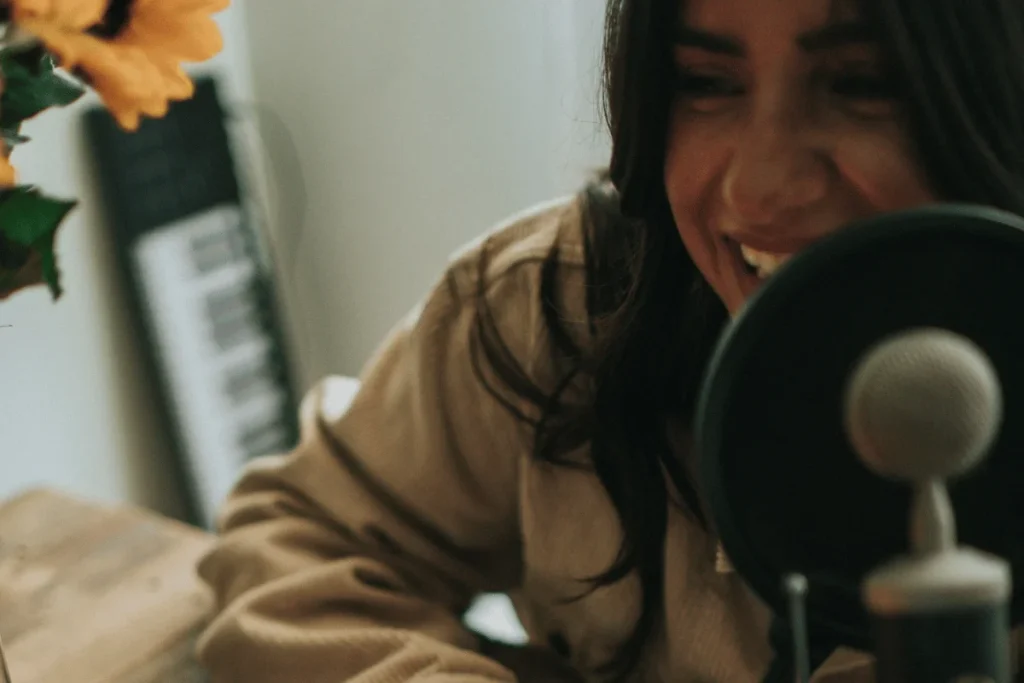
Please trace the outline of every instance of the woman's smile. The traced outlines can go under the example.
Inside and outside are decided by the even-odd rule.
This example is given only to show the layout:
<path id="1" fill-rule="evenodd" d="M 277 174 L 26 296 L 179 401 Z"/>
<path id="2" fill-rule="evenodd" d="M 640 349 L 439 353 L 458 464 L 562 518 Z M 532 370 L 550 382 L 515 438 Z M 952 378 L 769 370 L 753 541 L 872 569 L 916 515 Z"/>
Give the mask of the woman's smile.
<path id="1" fill-rule="evenodd" d="M 856 220 L 934 201 L 901 116 L 901 103 L 879 49 L 853 3 L 818 0 L 793 0 L 765 9 L 764 0 L 691 0 L 684 5 L 673 53 L 678 87 L 669 124 L 664 172 L 665 190 L 676 226 L 695 265 L 732 313 L 791 257 L 824 236 Z"/>

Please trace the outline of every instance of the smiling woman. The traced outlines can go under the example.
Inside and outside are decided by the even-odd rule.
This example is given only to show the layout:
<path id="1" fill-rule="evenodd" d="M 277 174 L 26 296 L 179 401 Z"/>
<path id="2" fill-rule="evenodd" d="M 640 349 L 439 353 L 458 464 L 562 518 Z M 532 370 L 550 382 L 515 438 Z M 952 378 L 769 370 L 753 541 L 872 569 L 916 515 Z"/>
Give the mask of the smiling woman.
<path id="1" fill-rule="evenodd" d="M 460 255 L 413 315 L 396 328 L 365 371 L 359 393 L 347 410 L 336 410 L 330 380 L 311 393 L 303 410 L 304 440 L 294 452 L 252 465 L 225 508 L 223 538 L 200 570 L 220 598 L 221 612 L 203 638 L 200 652 L 219 683 L 266 683 L 291 678 L 369 683 L 417 680 L 531 681 L 571 679 L 556 667 L 546 676 L 466 629 L 459 615 L 481 592 L 508 592 L 534 648 L 567 663 L 586 680 L 751 682 L 761 679 L 771 658 L 767 613 L 724 558 L 693 478 L 696 462 L 690 430 L 697 389 L 721 327 L 790 255 L 858 219 L 939 200 L 964 201 L 1024 212 L 1024 3 L 990 0 L 610 0 L 607 13 L 604 85 L 613 149 L 607 172 L 578 195 L 521 214 Z M 868 658 L 846 654 L 824 664 L 821 676 L 830 683 L 871 680 Z"/>

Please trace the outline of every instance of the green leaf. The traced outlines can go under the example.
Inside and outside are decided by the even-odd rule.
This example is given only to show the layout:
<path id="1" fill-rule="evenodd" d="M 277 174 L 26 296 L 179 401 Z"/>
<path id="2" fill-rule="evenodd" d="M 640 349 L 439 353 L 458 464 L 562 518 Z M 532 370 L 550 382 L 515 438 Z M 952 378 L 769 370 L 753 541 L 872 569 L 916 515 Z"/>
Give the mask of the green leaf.
<path id="1" fill-rule="evenodd" d="M 61 295 L 63 291 L 60 281 L 60 274 L 57 266 L 54 248 L 54 236 L 52 233 L 48 239 L 40 243 L 35 246 L 36 251 L 40 254 L 43 280 L 47 285 L 54 300 L 58 299 Z"/>
<path id="2" fill-rule="evenodd" d="M 56 68 L 56 62 L 53 56 L 48 51 L 47 53 L 44 48 L 38 55 L 38 68 L 37 73 L 40 72 L 46 73 L 53 72 Z"/>
<path id="3" fill-rule="evenodd" d="M 0 199 L 0 238 L 7 243 L 29 249 L 30 256 L 37 256 L 41 265 L 43 281 L 48 285 L 55 300 L 61 293 L 60 278 L 54 251 L 55 234 L 57 229 L 77 202 L 45 197 L 35 187 L 21 186 L 7 191 Z"/>
<path id="4" fill-rule="evenodd" d="M 62 76 L 54 70 L 52 58 L 45 54 L 39 59 L 26 63 L 24 56 L 9 50 L 0 53 L 0 66 L 5 82 L 4 90 L 0 98 L 0 128 L 5 129 L 11 128 L 49 108 L 67 106 L 81 97 L 85 91 L 80 85 Z"/>
<path id="5" fill-rule="evenodd" d="M 8 150 L 12 149 L 16 146 L 30 141 L 30 138 L 21 134 L 21 124 L 18 123 L 8 127 L 0 127 L 0 137 L 6 145 Z"/>
<path id="6" fill-rule="evenodd" d="M 31 141 L 29 137 L 25 136 L 20 133 L 19 127 L 5 128 L 0 128 L 0 136 L 6 145 L 8 149 L 12 149 L 16 146 Z"/>
<path id="7" fill-rule="evenodd" d="M 20 244 L 16 244 L 0 233 L 0 273 L 14 271 L 18 270 L 26 264 L 30 258 L 31 254 L 31 248 Z"/>
<path id="8" fill-rule="evenodd" d="M 44 196 L 33 186 L 19 186 L 7 191 L 0 199 L 0 233 L 13 242 L 25 246 L 34 246 L 38 241 L 51 235 L 67 215 L 78 203 L 74 200 L 60 200 Z"/>

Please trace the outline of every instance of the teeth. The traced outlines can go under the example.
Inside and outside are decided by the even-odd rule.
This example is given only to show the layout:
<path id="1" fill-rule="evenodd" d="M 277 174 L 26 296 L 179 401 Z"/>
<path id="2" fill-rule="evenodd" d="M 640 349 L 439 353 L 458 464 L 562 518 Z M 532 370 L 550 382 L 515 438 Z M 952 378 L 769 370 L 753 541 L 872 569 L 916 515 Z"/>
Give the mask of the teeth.
<path id="1" fill-rule="evenodd" d="M 792 254 L 777 254 L 756 250 L 745 245 L 740 245 L 743 258 L 748 264 L 757 270 L 757 275 L 762 278 L 768 277 L 775 273 L 782 265 L 792 257 Z"/>

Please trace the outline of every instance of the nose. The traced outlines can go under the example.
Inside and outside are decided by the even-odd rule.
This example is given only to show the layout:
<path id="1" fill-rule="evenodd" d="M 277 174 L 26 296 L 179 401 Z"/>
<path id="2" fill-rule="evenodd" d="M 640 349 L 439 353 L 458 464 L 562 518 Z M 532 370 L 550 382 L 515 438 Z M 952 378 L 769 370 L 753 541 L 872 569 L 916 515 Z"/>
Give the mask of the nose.
<path id="1" fill-rule="evenodd" d="M 812 206 L 824 199 L 828 191 L 832 170 L 827 154 L 813 142 L 811 132 L 798 121 L 782 116 L 770 116 L 751 122 L 739 137 L 738 143 L 725 171 L 723 182 L 723 193 L 726 204 L 739 220 L 748 225 L 788 225 L 801 210 Z"/>

